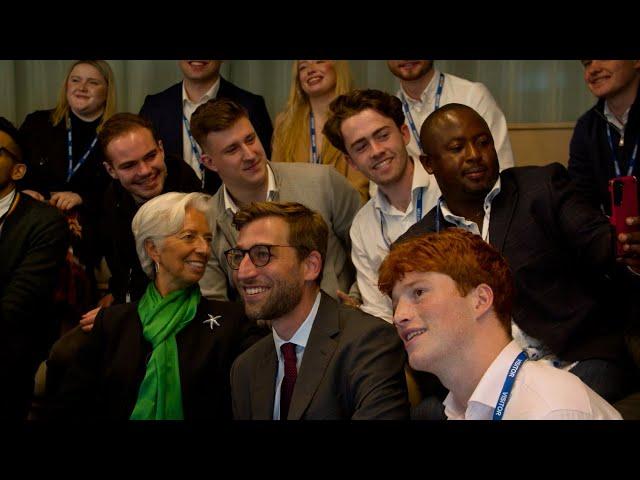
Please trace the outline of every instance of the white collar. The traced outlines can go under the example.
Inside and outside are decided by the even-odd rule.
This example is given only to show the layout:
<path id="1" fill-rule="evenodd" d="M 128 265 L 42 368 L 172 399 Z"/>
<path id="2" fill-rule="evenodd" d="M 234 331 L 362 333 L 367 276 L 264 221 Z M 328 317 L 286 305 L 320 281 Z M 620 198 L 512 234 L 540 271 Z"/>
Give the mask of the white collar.
<path id="1" fill-rule="evenodd" d="M 623 114 L 621 119 L 619 119 L 615 115 L 610 109 L 606 100 L 605 99 L 604 106 L 604 114 L 607 120 L 615 126 L 620 132 L 624 132 L 627 123 L 630 110 L 631 107 L 628 107 Z"/>
<path id="2" fill-rule="evenodd" d="M 411 190 L 412 194 L 412 200 L 416 199 L 419 190 L 423 188 L 428 189 L 431 179 L 430 175 L 426 171 L 419 160 L 415 160 L 411 157 L 407 160 L 413 163 L 414 166 Z M 392 213 L 392 210 L 398 211 L 389 202 L 387 198 L 378 186 L 375 196 L 373 198 L 373 205 L 375 209 L 381 210 L 386 214 Z M 414 202 L 412 201 L 409 206 L 407 212 L 400 212 L 404 214 L 408 214 L 412 212 Z"/>
<path id="3" fill-rule="evenodd" d="M 467 219 L 456 215 L 451 212 L 445 201 L 444 196 L 441 196 L 439 200 L 440 204 L 440 208 L 442 213 L 443 218 L 450 223 L 464 223 L 469 221 Z M 500 192 L 501 188 L 501 179 L 499 175 L 497 180 L 490 192 L 485 196 L 484 205 L 484 211 L 490 210 L 492 201 Z"/>
<path id="4" fill-rule="evenodd" d="M 216 97 L 220 86 L 220 75 L 212 86 L 202 97 L 199 101 L 195 102 L 191 101 L 188 96 L 184 84 L 184 80 L 182 83 L 182 101 L 183 107 L 186 105 L 200 105 L 205 103 L 209 100 Z"/>
<path id="5" fill-rule="evenodd" d="M 277 354 L 279 359 L 282 361 L 280 347 L 285 343 L 293 343 L 297 346 L 301 346 L 304 350 L 306 347 L 315 318 L 318 310 L 321 297 L 321 293 L 319 291 L 312 307 L 309 313 L 304 321 L 296 331 L 289 341 L 285 341 L 277 334 L 275 329 L 272 329 L 273 337 Z"/>
<path id="6" fill-rule="evenodd" d="M 409 105 L 413 105 L 420 104 L 425 105 L 431 98 L 435 98 L 435 94 L 437 86 L 439 82 L 440 71 L 433 67 L 433 75 L 427 86 L 426 86 L 421 95 L 419 100 L 414 99 L 408 95 L 400 83 L 400 89 L 399 91 L 409 104 Z"/>
<path id="7" fill-rule="evenodd" d="M 275 181 L 275 177 L 269 164 L 269 162 L 266 162 L 268 177 L 268 188 L 267 195 L 265 201 L 271 201 L 275 198 L 275 194 L 278 190 L 278 188 Z M 222 188 L 223 190 L 223 196 L 224 200 L 225 210 L 230 210 L 233 215 L 238 211 L 238 207 L 227 190 L 225 185 L 223 184 Z"/>
<path id="8" fill-rule="evenodd" d="M 10 193 L 6 195 L 1 199 L 0 200 L 0 217 L 2 217 L 9 209 L 17 192 L 17 190 L 14 186 L 14 188 Z"/>

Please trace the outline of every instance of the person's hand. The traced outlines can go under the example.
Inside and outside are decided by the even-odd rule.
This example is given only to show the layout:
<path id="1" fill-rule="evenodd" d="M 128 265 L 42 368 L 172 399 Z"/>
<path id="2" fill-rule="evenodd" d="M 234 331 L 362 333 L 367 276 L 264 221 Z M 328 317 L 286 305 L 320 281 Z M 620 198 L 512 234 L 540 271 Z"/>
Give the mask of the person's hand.
<path id="1" fill-rule="evenodd" d="M 340 290 L 336 290 L 338 298 L 342 304 L 356 308 L 360 307 L 361 303 L 358 302 L 358 300 L 351 296 Z"/>
<path id="2" fill-rule="evenodd" d="M 99 306 L 94 309 L 87 312 L 82 316 L 79 322 L 81 329 L 85 332 L 90 332 L 94 325 L 95 318 L 102 307 L 103 306 Z"/>
<path id="3" fill-rule="evenodd" d="M 640 274 L 640 231 L 628 233 L 622 233 L 618 235 L 618 240 L 623 244 L 623 256 L 618 258 L 618 260 L 630 267 L 635 273 Z M 627 225 L 632 226 L 640 226 L 640 217 L 628 217 L 626 220 Z"/>
<path id="4" fill-rule="evenodd" d="M 53 192 L 49 201 L 50 204 L 58 208 L 63 211 L 67 211 L 83 203 L 81 197 L 76 193 L 68 191 L 62 192 Z"/>
<path id="5" fill-rule="evenodd" d="M 67 220 L 68 224 L 70 230 L 73 235 L 79 238 L 82 238 L 82 226 L 81 226 L 77 216 L 69 215 L 71 216 L 67 216 Z"/>
<path id="6" fill-rule="evenodd" d="M 44 202 L 46 201 L 43 195 L 36 191 L 26 189 L 28 190 L 22 190 L 22 193 L 26 194 L 30 196 L 36 200 Z"/>

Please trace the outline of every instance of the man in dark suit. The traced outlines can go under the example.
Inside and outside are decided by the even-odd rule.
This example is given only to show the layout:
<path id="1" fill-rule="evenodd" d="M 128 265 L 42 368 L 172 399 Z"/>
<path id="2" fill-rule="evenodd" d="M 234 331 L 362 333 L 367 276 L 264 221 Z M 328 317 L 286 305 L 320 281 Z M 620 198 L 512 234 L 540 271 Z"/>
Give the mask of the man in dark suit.
<path id="1" fill-rule="evenodd" d="M 263 420 L 276 419 L 408 419 L 409 407 L 404 370 L 405 354 L 392 326 L 380 319 L 353 308 L 341 305 L 319 289 L 323 263 L 327 248 L 328 228 L 321 215 L 298 203 L 259 202 L 240 209 L 235 215 L 234 222 L 239 231 L 237 246 L 226 251 L 226 258 L 245 305 L 245 312 L 250 319 L 271 321 L 274 334 L 261 340 L 238 358 L 232 368 L 231 377 L 234 418 Z"/>
<path id="2" fill-rule="evenodd" d="M 570 370 L 611 403 L 619 399 L 637 385 L 637 375 L 629 361 L 623 339 L 624 323 L 630 320 L 631 290 L 638 287 L 638 277 L 624 268 L 624 264 L 640 270 L 640 233 L 621 237 L 629 248 L 626 255 L 616 261 L 613 246 L 614 239 L 607 218 L 576 192 L 565 168 L 557 163 L 542 167 L 515 167 L 499 173 L 497 156 L 490 130 L 482 117 L 469 107 L 451 103 L 433 113 L 423 124 L 420 138 L 426 153 L 421 158 L 426 170 L 435 176 L 442 194 L 437 206 L 398 240 L 455 226 L 481 235 L 506 258 L 514 274 L 517 292 L 516 305 L 513 315 L 515 339 L 535 358 L 547 358 Z"/>
<path id="3" fill-rule="evenodd" d="M 202 151 L 191 134 L 189 126 L 191 116 L 197 107 L 214 98 L 227 98 L 243 106 L 249 113 L 250 120 L 269 158 L 273 127 L 263 97 L 249 92 L 238 87 L 221 77 L 219 73 L 222 61 L 216 60 L 180 60 L 179 65 L 184 77 L 182 81 L 157 94 L 147 96 L 140 111 L 141 115 L 151 120 L 167 153 L 183 158 L 185 162 L 191 166 L 202 181 L 204 175 L 203 192 L 214 194 L 222 183 L 216 172 L 202 168 L 199 158 Z"/>
<path id="4" fill-rule="evenodd" d="M 2 390 L 0 397 L 0 419 L 22 420 L 26 418 L 34 387 L 34 375 L 39 364 L 44 358 L 57 333 L 56 319 L 51 317 L 52 294 L 67 252 L 69 242 L 68 227 L 64 216 L 55 208 L 16 191 L 16 182 L 24 176 L 27 167 L 22 159 L 24 154 L 17 129 L 6 119 L 0 117 L 0 383 Z"/>

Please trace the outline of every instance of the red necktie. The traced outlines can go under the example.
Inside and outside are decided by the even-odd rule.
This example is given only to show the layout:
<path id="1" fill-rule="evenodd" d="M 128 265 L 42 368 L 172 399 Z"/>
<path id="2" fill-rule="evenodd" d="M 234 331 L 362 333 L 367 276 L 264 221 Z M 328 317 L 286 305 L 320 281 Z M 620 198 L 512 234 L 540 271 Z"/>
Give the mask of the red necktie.
<path id="1" fill-rule="evenodd" d="M 281 386 L 280 409 L 280 419 L 283 420 L 287 419 L 291 399 L 297 376 L 296 355 L 295 349 L 296 345 L 293 343 L 286 343 L 280 346 L 284 361 L 284 377 Z"/>

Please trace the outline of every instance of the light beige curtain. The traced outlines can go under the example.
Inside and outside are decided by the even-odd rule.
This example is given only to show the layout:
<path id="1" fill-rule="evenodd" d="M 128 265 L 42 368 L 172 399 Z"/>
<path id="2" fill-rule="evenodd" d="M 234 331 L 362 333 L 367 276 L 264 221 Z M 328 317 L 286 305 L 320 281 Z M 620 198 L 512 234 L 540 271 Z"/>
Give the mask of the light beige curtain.
<path id="1" fill-rule="evenodd" d="M 490 90 L 504 112 L 509 123 L 542 123 L 574 121 L 595 102 L 582 80 L 582 65 L 576 60 L 441 60 L 435 63 L 440 70 L 472 80 L 483 82 Z M 27 113 L 38 109 L 52 108 L 55 104 L 60 86 L 71 60 L 5 60 L 0 62 L 0 114 L 20 125 Z M 138 112 L 147 94 L 158 92 L 180 80 L 181 76 L 175 60 L 109 60 L 116 77 L 119 111 Z M 289 89 L 291 60 L 234 60 L 223 63 L 222 75 L 236 85 L 263 96 L 273 119 L 284 107 Z M 389 72 L 383 60 L 355 60 L 350 63 L 357 87 L 376 88 L 393 92 L 397 89 L 397 81 Z"/>

